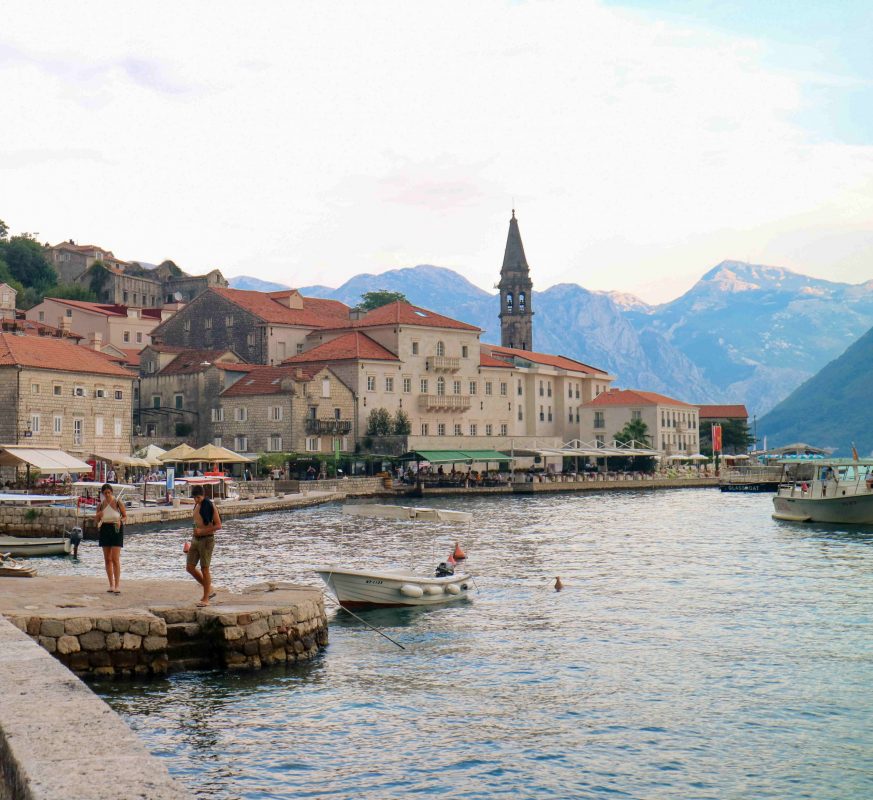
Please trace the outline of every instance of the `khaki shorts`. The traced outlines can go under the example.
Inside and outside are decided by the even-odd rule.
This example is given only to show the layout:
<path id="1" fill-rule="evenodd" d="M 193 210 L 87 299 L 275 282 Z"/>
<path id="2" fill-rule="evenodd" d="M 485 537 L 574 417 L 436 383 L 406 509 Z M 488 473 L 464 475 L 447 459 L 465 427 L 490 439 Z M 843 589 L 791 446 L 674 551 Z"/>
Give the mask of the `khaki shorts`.
<path id="1" fill-rule="evenodd" d="M 192 537 L 186 563 L 189 566 L 196 566 L 199 562 L 202 567 L 209 568 L 211 563 L 211 559 L 215 543 L 215 535 L 201 537 Z"/>

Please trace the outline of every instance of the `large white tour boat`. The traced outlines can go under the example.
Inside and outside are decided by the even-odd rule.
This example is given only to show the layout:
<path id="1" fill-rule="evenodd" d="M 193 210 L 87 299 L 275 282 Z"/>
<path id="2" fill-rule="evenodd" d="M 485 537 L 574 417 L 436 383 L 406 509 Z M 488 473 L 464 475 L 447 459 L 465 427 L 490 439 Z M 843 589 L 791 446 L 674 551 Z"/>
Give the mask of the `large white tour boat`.
<path id="1" fill-rule="evenodd" d="M 862 524 L 873 524 L 873 459 L 826 459 L 824 460 L 783 462 L 783 477 L 773 501 L 775 509 L 773 517 L 782 520 L 807 522 Z"/>

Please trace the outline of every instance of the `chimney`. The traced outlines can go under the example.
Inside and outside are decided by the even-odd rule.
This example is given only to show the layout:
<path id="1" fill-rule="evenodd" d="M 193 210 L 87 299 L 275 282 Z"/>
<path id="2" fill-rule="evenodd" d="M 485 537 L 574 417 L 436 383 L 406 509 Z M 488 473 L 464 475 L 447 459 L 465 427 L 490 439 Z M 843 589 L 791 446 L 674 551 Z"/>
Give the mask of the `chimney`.
<path id="1" fill-rule="evenodd" d="M 64 336 L 71 332 L 71 325 L 72 319 L 63 314 L 58 321 L 58 326 L 57 326 Z"/>
<path id="2" fill-rule="evenodd" d="M 360 319 L 364 316 L 365 312 L 358 308 L 354 307 L 349 310 L 349 319 L 354 321 Z"/>
<path id="3" fill-rule="evenodd" d="M 96 332 L 90 332 L 88 340 L 90 348 L 96 351 L 101 351 L 102 347 L 102 333 Z"/>
<path id="4" fill-rule="evenodd" d="M 294 372 L 295 376 L 296 379 L 302 381 L 304 378 L 304 374 L 302 369 L 300 368 L 296 368 Z"/>

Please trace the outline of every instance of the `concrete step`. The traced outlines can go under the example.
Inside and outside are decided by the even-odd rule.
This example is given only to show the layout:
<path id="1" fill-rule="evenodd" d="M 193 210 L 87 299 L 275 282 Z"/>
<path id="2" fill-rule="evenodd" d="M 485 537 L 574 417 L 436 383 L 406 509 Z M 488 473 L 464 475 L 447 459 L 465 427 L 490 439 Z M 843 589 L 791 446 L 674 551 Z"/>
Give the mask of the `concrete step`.
<path id="1" fill-rule="evenodd" d="M 203 639 L 203 634 L 202 629 L 198 622 L 180 622 L 167 624 L 167 636 L 169 644 L 188 642 L 193 639 Z"/>

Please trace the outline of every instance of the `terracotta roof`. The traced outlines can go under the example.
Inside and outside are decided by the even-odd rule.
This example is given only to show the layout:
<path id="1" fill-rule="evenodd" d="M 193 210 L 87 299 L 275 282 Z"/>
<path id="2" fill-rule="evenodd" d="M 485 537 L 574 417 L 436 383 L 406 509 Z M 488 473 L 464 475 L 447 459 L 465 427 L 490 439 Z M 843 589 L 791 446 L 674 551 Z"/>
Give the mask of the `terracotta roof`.
<path id="1" fill-rule="evenodd" d="M 116 316 L 127 317 L 127 307 L 122 305 L 110 304 L 104 304 L 86 301 L 82 301 L 60 298 L 46 297 L 45 300 L 76 308 L 82 310 L 107 316 Z"/>
<path id="2" fill-rule="evenodd" d="M 104 355 L 86 347 L 75 344 L 69 340 L 43 336 L 31 336 L 0 333 L 0 366 L 12 365 L 68 372 L 102 374 L 130 378 L 132 373 L 108 360 Z"/>
<path id="3" fill-rule="evenodd" d="M 593 400 L 584 405 L 589 406 L 635 406 L 644 405 L 648 406 L 657 405 L 677 406 L 687 408 L 696 408 L 698 407 L 654 392 L 624 389 L 611 389 L 600 394 Z"/>
<path id="4" fill-rule="evenodd" d="M 291 309 L 279 302 L 277 298 L 286 297 L 290 294 L 291 290 L 269 293 L 220 287 L 211 287 L 205 293 L 212 291 L 268 323 L 290 325 L 314 328 L 324 328 L 348 323 L 348 307 L 339 301 L 302 297 L 303 309 Z"/>
<path id="5" fill-rule="evenodd" d="M 67 241 L 63 241 L 56 245 L 50 247 L 49 249 L 60 249 L 60 248 L 79 251 L 82 252 L 89 252 L 98 251 L 109 256 L 114 258 L 111 251 L 106 251 L 101 247 L 93 245 L 80 245 Z"/>
<path id="6" fill-rule="evenodd" d="M 361 328 L 391 325 L 410 325 L 476 331 L 482 331 L 479 327 L 462 322 L 423 308 L 401 301 L 397 301 L 377 308 L 367 313 L 361 318 L 347 323 L 341 327 Z"/>
<path id="7" fill-rule="evenodd" d="M 154 342 L 153 342 L 146 346 L 155 352 L 172 353 L 179 353 L 186 352 L 187 348 L 183 346 L 177 346 Z"/>
<path id="8" fill-rule="evenodd" d="M 591 366 L 567 357 L 493 345 L 486 345 L 482 348 L 490 355 L 497 358 L 506 357 L 518 358 L 542 365 L 549 366 L 570 371 L 588 374 L 608 374 L 607 371 Z"/>
<path id="9" fill-rule="evenodd" d="M 241 396 L 271 394 L 277 394 L 282 391 L 281 384 L 284 379 L 309 381 L 326 367 L 322 364 L 303 367 L 293 366 L 258 366 L 253 368 L 249 366 L 248 372 L 233 384 L 222 392 L 222 396 Z"/>
<path id="10" fill-rule="evenodd" d="M 744 404 L 729 404 L 727 405 L 699 405 L 699 417 L 702 419 L 748 419 L 749 414 Z"/>
<path id="11" fill-rule="evenodd" d="M 480 367 L 497 367 L 506 369 L 514 366 L 510 361 L 493 357 L 484 346 L 480 351 Z"/>
<path id="12" fill-rule="evenodd" d="M 219 349 L 187 350 L 177 356 L 169 364 L 159 371 L 158 375 L 191 374 L 202 372 L 223 356 L 233 353 L 230 349 Z"/>
<path id="13" fill-rule="evenodd" d="M 282 364 L 296 364 L 356 359 L 399 361 L 398 357 L 394 354 L 365 334 L 356 331 L 352 331 L 319 345 L 304 353 L 286 359 Z"/>
<path id="14" fill-rule="evenodd" d="M 52 336 L 68 339 L 75 342 L 79 342 L 84 338 L 82 335 L 71 332 L 62 333 L 60 328 L 54 327 L 41 322 L 27 319 L 23 317 L 18 317 L 14 320 L 2 320 L 2 330 L 11 332 L 20 331 L 27 335 Z"/>
<path id="15" fill-rule="evenodd" d="M 121 348 L 125 355 L 125 362 L 131 366 L 139 366 L 140 364 L 141 350 Z"/>

